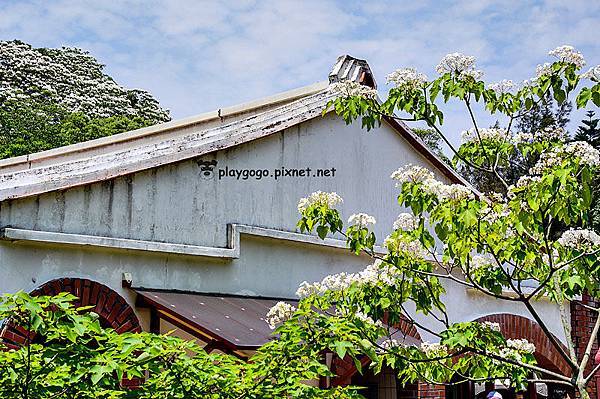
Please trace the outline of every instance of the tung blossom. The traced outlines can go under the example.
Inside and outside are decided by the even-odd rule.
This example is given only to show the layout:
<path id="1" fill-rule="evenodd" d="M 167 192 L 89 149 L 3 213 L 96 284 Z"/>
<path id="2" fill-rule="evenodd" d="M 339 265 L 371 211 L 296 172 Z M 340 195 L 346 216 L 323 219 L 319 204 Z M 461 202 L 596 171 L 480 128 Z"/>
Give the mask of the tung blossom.
<path id="1" fill-rule="evenodd" d="M 449 73 L 460 79 L 464 79 L 468 77 L 478 80 L 482 77 L 483 73 L 479 70 L 475 70 L 475 57 L 471 56 L 467 56 L 461 53 L 453 53 L 445 55 L 435 69 L 440 74 Z"/>
<path id="2" fill-rule="evenodd" d="M 340 97 L 347 97 L 358 96 L 373 100 L 377 99 L 378 95 L 378 91 L 370 87 L 351 80 L 345 80 L 343 81 L 332 84 L 329 88 L 331 92 Z"/>
<path id="3" fill-rule="evenodd" d="M 400 274 L 400 270 L 394 266 L 377 259 L 375 262 L 369 265 L 363 271 L 356 273 L 347 273 L 343 272 L 336 274 L 326 276 L 319 282 L 308 283 L 307 281 L 301 283 L 296 293 L 301 299 L 312 295 L 320 296 L 329 291 L 341 291 L 347 289 L 353 284 L 369 284 L 374 285 L 380 283 L 390 286 L 394 286 Z"/>
<path id="4" fill-rule="evenodd" d="M 583 79 L 587 79 L 591 80 L 595 82 L 600 82 L 600 65 L 598 65 L 592 68 L 591 68 L 586 72 L 581 75 L 582 80 Z"/>
<path id="5" fill-rule="evenodd" d="M 397 218 L 393 225 L 393 230 L 403 230 L 408 231 L 413 230 L 417 228 L 419 223 L 418 219 L 413 214 L 409 213 L 400 213 Z"/>
<path id="6" fill-rule="evenodd" d="M 387 83 L 394 83 L 396 87 L 404 89 L 409 90 L 421 89 L 427 82 L 427 77 L 425 74 L 417 72 L 415 68 L 402 68 L 390 73 L 387 77 Z"/>
<path id="7" fill-rule="evenodd" d="M 600 152 L 588 143 L 583 141 L 577 141 L 565 144 L 564 146 L 556 147 L 548 152 L 542 153 L 538 161 L 530 170 L 530 174 L 541 174 L 564 161 L 566 157 L 575 157 L 579 159 L 580 164 L 592 167 L 600 167 Z"/>
<path id="8" fill-rule="evenodd" d="M 549 52 L 548 54 L 557 58 L 561 61 L 567 63 L 574 64 L 578 68 L 582 68 L 586 63 L 583 55 L 572 46 L 566 45 L 562 45 Z"/>
<path id="9" fill-rule="evenodd" d="M 357 213 L 359 214 L 354 214 L 350 216 L 348 220 L 348 224 L 362 228 L 366 228 L 371 225 L 375 225 L 376 224 L 376 220 L 374 217 L 364 213 Z"/>
<path id="10" fill-rule="evenodd" d="M 459 184 L 455 184 L 447 185 L 437 180 L 433 179 L 429 179 L 423 182 L 423 189 L 426 193 L 434 195 L 441 201 L 454 200 L 473 199 L 474 195 L 472 191 L 467 187 Z"/>
<path id="11" fill-rule="evenodd" d="M 434 174 L 429 170 L 423 167 L 417 165 L 407 164 L 393 172 L 390 177 L 397 182 L 398 187 L 402 186 L 403 183 L 407 182 L 411 182 L 413 183 L 425 181 L 425 180 L 434 178 Z"/>
<path id="12" fill-rule="evenodd" d="M 501 141 L 507 139 L 507 133 L 505 130 L 498 128 L 481 128 L 477 130 L 474 128 L 461 132 L 461 136 L 464 142 L 469 142 L 478 141 L 480 137 L 482 141 L 483 140 L 490 140 Z"/>
<path id="13" fill-rule="evenodd" d="M 328 193 L 328 192 L 317 191 L 311 194 L 305 198 L 301 198 L 298 204 L 298 211 L 301 213 L 309 207 L 314 205 L 325 206 L 329 208 L 333 208 L 337 205 L 343 203 L 343 199 L 335 192 Z"/>
<path id="14" fill-rule="evenodd" d="M 296 308 L 290 304 L 280 301 L 273 306 L 268 312 L 265 320 L 268 324 L 271 329 L 275 329 L 277 326 L 290 319 L 293 314 L 296 310 Z"/>
<path id="15" fill-rule="evenodd" d="M 565 247 L 575 248 L 580 249 L 588 250 L 594 247 L 600 246 L 600 236 L 595 232 L 591 230 L 585 229 L 571 229 L 564 232 L 560 238 L 558 239 L 558 243 Z"/>
<path id="16" fill-rule="evenodd" d="M 434 357 L 442 357 L 448 355 L 448 350 L 447 346 L 439 343 L 435 343 L 423 342 L 420 347 L 426 356 L 431 358 Z"/>
<path id="17" fill-rule="evenodd" d="M 512 80 L 502 80 L 502 81 L 495 83 L 490 84 L 488 85 L 488 89 L 493 90 L 496 94 L 501 95 L 507 93 L 509 93 L 515 86 Z"/>
<path id="18" fill-rule="evenodd" d="M 483 327 L 492 331 L 499 332 L 501 331 L 500 323 L 494 322 L 485 321 L 481 323 Z"/>
<path id="19" fill-rule="evenodd" d="M 356 312 L 354 316 L 358 319 L 362 321 L 364 323 L 373 326 L 381 328 L 383 327 L 383 323 L 379 320 L 375 321 L 369 316 L 361 312 Z"/>
<path id="20" fill-rule="evenodd" d="M 520 352 L 529 353 L 531 354 L 535 352 L 536 348 L 534 344 L 529 342 L 527 339 L 508 339 L 507 342 L 507 347 L 511 349 L 513 349 Z"/>

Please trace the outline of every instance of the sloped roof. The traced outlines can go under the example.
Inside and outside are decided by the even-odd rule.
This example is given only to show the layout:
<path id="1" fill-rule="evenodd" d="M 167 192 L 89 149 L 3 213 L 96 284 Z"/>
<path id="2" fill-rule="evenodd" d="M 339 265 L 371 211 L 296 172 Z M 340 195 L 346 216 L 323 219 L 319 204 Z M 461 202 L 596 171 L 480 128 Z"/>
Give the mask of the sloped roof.
<path id="1" fill-rule="evenodd" d="M 321 82 L 249 103 L 222 109 L 193 117 L 42 152 L 0 161 L 0 201 L 25 197 L 105 180 L 192 158 L 235 146 L 273 134 L 321 115 L 322 111 L 333 95 L 328 89 L 328 82 Z M 339 57 L 329 76 L 329 82 L 351 80 L 373 87 L 377 87 L 371 71 L 366 61 L 346 55 Z M 404 124 L 388 117 L 387 122 L 419 152 L 423 155 L 446 176 L 455 182 L 467 184 L 462 178 L 442 161 Z"/>

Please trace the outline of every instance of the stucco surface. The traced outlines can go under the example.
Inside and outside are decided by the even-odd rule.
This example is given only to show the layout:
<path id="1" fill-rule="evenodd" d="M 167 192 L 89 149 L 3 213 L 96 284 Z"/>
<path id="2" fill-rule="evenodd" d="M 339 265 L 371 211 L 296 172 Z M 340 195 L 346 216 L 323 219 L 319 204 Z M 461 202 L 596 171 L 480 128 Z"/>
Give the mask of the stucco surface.
<path id="1" fill-rule="evenodd" d="M 410 163 L 432 166 L 387 124 L 367 134 L 358 124 L 348 126 L 332 115 L 309 121 L 264 138 L 194 160 L 185 161 L 106 181 L 18 200 L 0 203 L 0 225 L 28 229 L 218 247 L 227 246 L 227 223 L 237 223 L 287 231 L 296 231 L 298 199 L 316 190 L 335 191 L 345 199 L 340 211 L 346 216 L 356 212 L 366 212 L 378 218 L 375 230 L 380 243 L 389 231 L 400 209 L 396 201 L 397 190 L 389 176 L 397 167 Z M 84 277 L 99 281 L 118 291 L 133 303 L 133 294 L 120 287 L 122 272 L 132 273 L 134 285 L 144 287 L 285 297 L 293 297 L 297 286 L 303 280 L 313 281 L 333 272 L 360 270 L 368 260 L 337 249 L 297 244 L 273 239 L 242 236 L 239 259 L 227 260 L 128 251 L 0 242 L 0 291 L 30 290 L 47 280 L 67 276 Z M 486 314 L 504 312 L 527 315 L 524 309 L 469 294 L 461 286 L 449 286 L 446 302 L 449 311 L 455 320 L 471 320 Z M 274 170 L 282 168 L 336 169 L 335 177 L 291 177 L 254 179 L 218 178 L 219 169 L 254 170 Z M 552 321 L 552 331 L 562 338 L 557 309 L 542 301 L 538 306 L 544 318 Z M 203 178 L 198 161 L 217 160 L 213 178 Z"/>

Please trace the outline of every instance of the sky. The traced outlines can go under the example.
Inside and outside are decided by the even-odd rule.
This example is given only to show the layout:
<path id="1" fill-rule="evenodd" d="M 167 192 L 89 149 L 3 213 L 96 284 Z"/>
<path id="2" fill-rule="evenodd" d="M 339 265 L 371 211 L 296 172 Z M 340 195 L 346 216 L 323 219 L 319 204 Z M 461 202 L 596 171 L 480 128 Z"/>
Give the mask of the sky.
<path id="1" fill-rule="evenodd" d="M 403 1 L 305 0 L 300 1 L 272 0 L 257 1 L 247 0 L 210 1 L 194 0 L 78 0 L 0 0 L 0 40 L 20 39 L 37 47 L 75 46 L 86 49 L 106 66 L 106 72 L 124 87 L 148 89 L 177 119 L 266 96 L 327 79 L 328 72 L 339 54 L 347 54 L 368 60 L 383 96 L 386 89 L 385 75 L 397 68 L 412 66 L 432 77 L 436 76 L 435 66 L 445 54 L 457 51 L 476 56 L 478 69 L 484 70 L 486 82 L 508 79 L 518 82 L 533 76 L 537 64 L 550 61 L 548 51 L 562 44 L 573 45 L 585 55 L 589 66 L 600 64 L 600 42 L 597 35 L 600 22 L 600 1 L 581 0 L 499 1 L 488 0 L 452 1 L 413 0 Z M 456 141 L 461 131 L 469 127 L 464 109 L 453 103 L 446 110 L 445 132 Z M 572 129 L 581 118 L 582 111 L 573 115 Z"/>

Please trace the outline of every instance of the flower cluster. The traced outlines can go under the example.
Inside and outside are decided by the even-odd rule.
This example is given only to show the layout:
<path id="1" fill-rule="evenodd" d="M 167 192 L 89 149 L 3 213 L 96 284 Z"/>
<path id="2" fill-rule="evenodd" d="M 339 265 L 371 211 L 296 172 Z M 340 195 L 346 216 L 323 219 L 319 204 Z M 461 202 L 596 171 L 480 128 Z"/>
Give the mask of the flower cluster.
<path id="1" fill-rule="evenodd" d="M 398 182 L 397 185 L 399 188 L 405 182 L 413 182 L 411 183 L 420 182 L 434 178 L 434 174 L 429 170 L 423 167 L 416 165 L 408 164 L 393 172 L 390 177 Z"/>
<path id="2" fill-rule="evenodd" d="M 600 65 L 598 65 L 592 68 L 591 68 L 586 72 L 581 75 L 582 80 L 583 79 L 587 79 L 591 80 L 595 82 L 600 82 Z"/>
<path id="3" fill-rule="evenodd" d="M 170 121 L 169 112 L 161 108 L 157 100 L 144 90 L 123 88 L 102 71 L 104 67 L 90 54 L 77 48 L 64 47 L 59 49 L 35 48 L 25 43 L 17 41 L 0 41 L 0 76 L 2 76 L 2 86 L 0 90 L 0 101 L 42 98 L 49 98 L 70 112 L 81 112 L 93 118 L 102 118 L 121 115 L 134 117 L 138 116 L 155 123 Z"/>
<path id="4" fill-rule="evenodd" d="M 495 83 L 490 84 L 488 85 L 488 89 L 494 91 L 497 95 L 501 95 L 507 93 L 509 93 L 515 86 L 512 80 L 502 80 L 502 81 Z"/>
<path id="5" fill-rule="evenodd" d="M 535 352 L 536 348 L 534 344 L 529 342 L 527 339 L 508 339 L 506 344 L 508 348 L 513 349 L 519 352 L 532 354 Z"/>
<path id="6" fill-rule="evenodd" d="M 583 55 L 572 46 L 567 45 L 563 45 L 551 50 L 548 54 L 557 58 L 561 61 L 566 63 L 573 64 L 578 68 L 582 68 L 586 63 Z"/>
<path id="7" fill-rule="evenodd" d="M 496 322 L 493 322 L 485 321 L 481 323 L 483 327 L 490 330 L 495 332 L 499 332 L 501 331 L 500 324 Z"/>
<path id="8" fill-rule="evenodd" d="M 538 183 L 542 180 L 540 176 L 532 176 L 524 175 L 519 178 L 515 186 L 518 188 L 529 186 L 529 185 Z"/>
<path id="9" fill-rule="evenodd" d="M 393 225 L 393 230 L 405 230 L 407 231 L 414 230 L 419 226 L 419 221 L 417 217 L 410 213 L 400 213 L 397 218 Z"/>
<path id="10" fill-rule="evenodd" d="M 357 273 L 348 273 L 342 272 L 337 274 L 329 275 L 324 278 L 319 282 L 309 283 L 305 281 L 301 283 L 296 293 L 297 297 L 304 298 L 313 295 L 322 295 L 329 291 L 341 291 L 347 289 L 353 284 L 376 284 L 380 282 L 386 285 L 392 286 L 396 284 L 397 279 L 400 275 L 400 271 L 393 265 L 377 260 L 372 264 L 368 265 L 365 269 Z"/>
<path id="11" fill-rule="evenodd" d="M 373 326 L 381 328 L 383 327 L 383 323 L 379 320 L 375 321 L 369 316 L 359 311 L 357 312 L 356 312 L 354 316 L 358 319 L 362 321 L 364 323 Z"/>
<path id="12" fill-rule="evenodd" d="M 548 63 L 543 63 L 545 64 L 538 65 L 536 68 L 536 78 L 532 80 L 534 80 L 534 81 L 542 77 L 551 76 L 554 72 L 552 69 L 552 64 Z"/>
<path id="13" fill-rule="evenodd" d="M 414 68 L 401 68 L 403 69 L 398 69 L 387 76 L 387 83 L 393 82 L 399 89 L 412 90 L 421 89 L 427 82 L 427 77 L 425 74 L 417 72 Z"/>
<path id="14" fill-rule="evenodd" d="M 530 174 L 543 174 L 544 172 L 561 163 L 568 157 L 578 157 L 580 164 L 592 167 L 596 167 L 600 166 L 600 152 L 588 143 L 583 141 L 575 141 L 567 144 L 563 146 L 557 147 L 548 152 L 542 153 L 538 161 L 530 170 Z"/>
<path id="15" fill-rule="evenodd" d="M 435 69 L 440 74 L 450 73 L 459 79 L 464 79 L 468 77 L 478 80 L 482 77 L 483 73 L 479 70 L 475 70 L 475 57 L 471 56 L 467 56 L 461 53 L 454 53 L 445 55 Z"/>
<path id="16" fill-rule="evenodd" d="M 351 80 L 344 80 L 344 81 L 335 83 L 330 86 L 331 92 L 340 97 L 349 97 L 358 96 L 373 100 L 377 99 L 378 95 L 378 91 L 370 87 Z"/>
<path id="17" fill-rule="evenodd" d="M 440 201 L 451 200 L 456 200 L 471 199 L 475 197 L 472 191 L 464 185 L 456 184 L 447 185 L 435 179 L 428 179 L 422 183 L 423 192 L 436 196 Z"/>
<path id="18" fill-rule="evenodd" d="M 488 140 L 501 141 L 507 139 L 507 133 L 505 130 L 498 128 L 481 128 L 476 130 L 474 127 L 470 129 L 462 132 L 461 135 L 463 141 L 467 142 L 478 141 L 480 137 L 482 141 L 483 140 Z"/>
<path id="19" fill-rule="evenodd" d="M 584 141 L 575 141 L 565 145 L 564 150 L 565 153 L 575 156 L 579 158 L 581 163 L 588 166 L 595 167 L 600 166 L 600 151 L 596 149 L 588 143 Z"/>
<path id="20" fill-rule="evenodd" d="M 402 253 L 418 259 L 425 259 L 429 254 L 426 248 L 422 245 L 420 241 L 410 239 L 410 240 L 403 236 L 395 238 L 389 236 L 385 238 L 383 245 L 387 248 L 389 252 L 394 253 Z"/>
<path id="21" fill-rule="evenodd" d="M 376 224 L 376 220 L 374 217 L 364 213 L 357 213 L 359 214 L 354 214 L 349 217 L 348 222 L 349 225 L 356 226 L 362 228 L 366 228 L 370 225 L 374 225 Z"/>
<path id="22" fill-rule="evenodd" d="M 435 343 L 423 342 L 420 347 L 426 356 L 430 358 L 437 357 L 443 357 L 448 355 L 448 350 L 447 346 L 439 343 Z"/>
<path id="23" fill-rule="evenodd" d="M 532 143 L 535 141 L 565 141 L 568 136 L 564 128 L 555 126 L 548 126 L 543 129 L 536 132 L 535 134 L 531 133 L 519 132 L 513 135 L 512 141 L 515 145 L 526 143 Z"/>
<path id="24" fill-rule="evenodd" d="M 593 247 L 600 246 L 600 236 L 595 232 L 591 230 L 585 229 L 569 229 L 563 233 L 561 237 L 558 239 L 558 243 L 565 247 L 569 247 L 574 248 L 587 250 Z"/>
<path id="25" fill-rule="evenodd" d="M 325 206 L 329 208 L 332 208 L 343 202 L 343 200 L 337 193 L 333 192 L 329 193 L 327 192 L 317 191 L 304 198 L 301 198 L 298 204 L 298 211 L 301 213 L 309 207 L 316 205 L 321 206 Z"/>
<path id="26" fill-rule="evenodd" d="M 290 304 L 280 301 L 273 306 L 268 312 L 265 319 L 271 329 L 275 329 L 279 325 L 290 319 L 296 310 L 296 308 Z"/>

